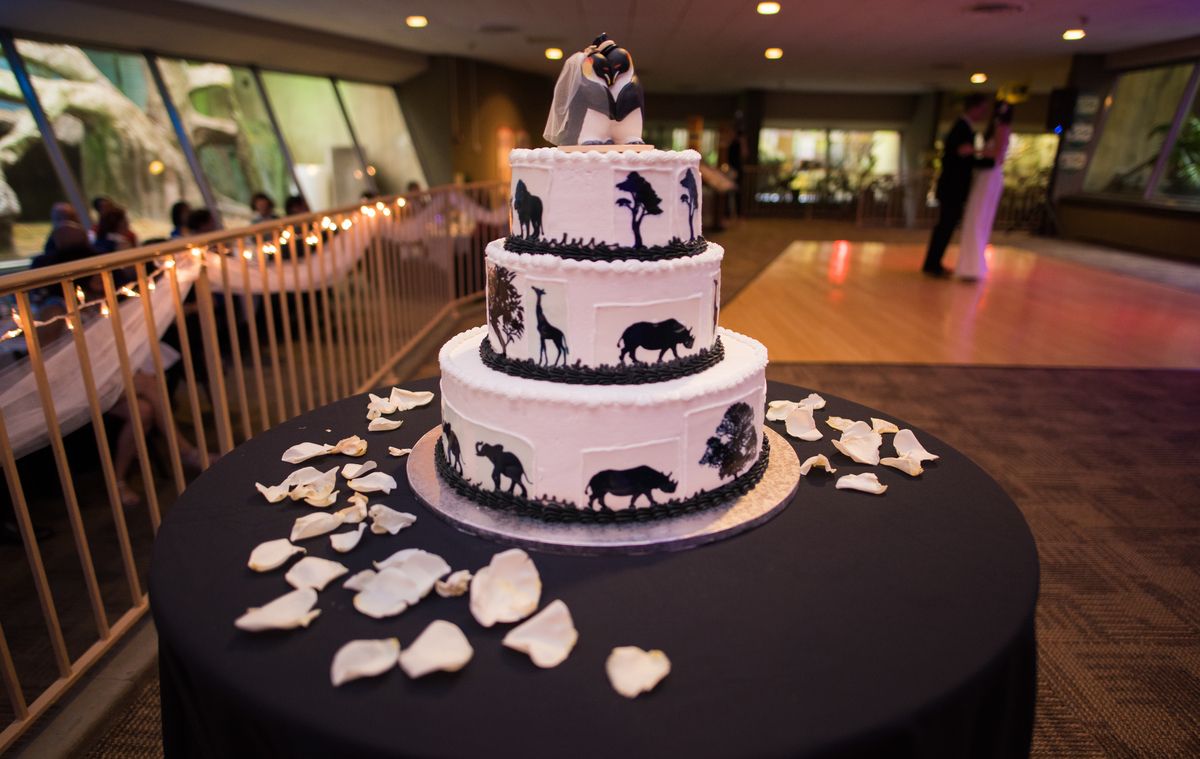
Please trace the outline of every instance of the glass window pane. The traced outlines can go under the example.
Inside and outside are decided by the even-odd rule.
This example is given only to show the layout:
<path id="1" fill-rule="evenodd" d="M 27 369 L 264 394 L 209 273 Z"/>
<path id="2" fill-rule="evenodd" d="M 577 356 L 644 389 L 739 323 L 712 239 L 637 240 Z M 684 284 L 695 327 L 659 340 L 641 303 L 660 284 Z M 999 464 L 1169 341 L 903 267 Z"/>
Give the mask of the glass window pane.
<path id="1" fill-rule="evenodd" d="M 252 196 L 259 192 L 267 194 L 275 204 L 277 213 L 282 214 L 286 197 L 297 192 L 250 69 L 236 66 L 172 59 L 160 59 L 159 64 L 169 93 L 186 128 L 203 170 L 220 205 L 226 227 L 250 223 L 256 216 L 250 205 Z"/>
<path id="2" fill-rule="evenodd" d="M 87 198 L 105 195 L 127 209 L 132 227 L 142 240 L 170 235 L 169 208 L 181 198 L 199 208 L 203 202 L 143 56 L 135 54 L 19 40 L 16 47 L 28 67 L 35 90 L 58 139 L 71 162 Z"/>
<path id="3" fill-rule="evenodd" d="M 1084 184 L 1085 191 L 1139 195 L 1143 194 L 1161 149 L 1165 135 L 1171 124 L 1192 70 L 1191 63 L 1134 71 L 1121 75 L 1111 95 L 1106 99 L 1103 125 L 1096 151 L 1089 165 Z"/>
<path id="4" fill-rule="evenodd" d="M 297 177 L 310 208 L 314 211 L 358 202 L 367 187 L 361 166 L 339 105 L 332 81 L 325 78 L 276 72 L 263 72 L 264 85 L 296 166 Z"/>
<path id="5" fill-rule="evenodd" d="M 427 184 L 394 90 L 387 86 L 354 82 L 339 81 L 338 86 L 356 136 L 365 155 L 369 172 L 374 172 L 374 180 L 380 192 L 386 194 L 403 193 L 410 182 L 415 182 L 424 188 Z"/>
<path id="6" fill-rule="evenodd" d="M 50 230 L 50 211 L 53 203 L 67 201 L 43 145 L 40 132 L 20 93 L 6 60 L 0 55 L 0 78 L 8 83 L 0 92 L 0 260 L 18 257 L 29 257 L 41 252 Z M 69 159 L 77 159 L 79 153 L 64 146 Z"/>
<path id="7" fill-rule="evenodd" d="M 1192 110 L 1184 118 L 1157 189 L 1159 193 L 1178 199 L 1200 201 L 1200 94 L 1194 98 Z"/>

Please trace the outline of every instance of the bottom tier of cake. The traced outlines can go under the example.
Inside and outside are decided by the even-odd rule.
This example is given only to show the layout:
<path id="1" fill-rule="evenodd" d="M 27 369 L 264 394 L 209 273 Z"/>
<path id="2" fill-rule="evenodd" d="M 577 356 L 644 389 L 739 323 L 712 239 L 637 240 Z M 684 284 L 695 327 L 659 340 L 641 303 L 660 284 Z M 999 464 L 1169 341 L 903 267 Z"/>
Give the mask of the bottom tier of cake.
<path id="1" fill-rule="evenodd" d="M 479 326 L 447 341 L 440 353 L 443 426 L 437 455 L 441 474 L 450 486 L 486 505 L 551 519 L 575 514 L 617 514 L 625 518 L 687 512 L 739 494 L 750 488 L 765 466 L 764 426 L 766 349 L 755 340 L 723 329 L 718 331 L 726 353 L 720 363 L 698 374 L 670 381 L 643 385 L 599 386 L 576 385 L 518 378 L 494 371 L 483 364 L 478 351 L 487 329 Z"/>

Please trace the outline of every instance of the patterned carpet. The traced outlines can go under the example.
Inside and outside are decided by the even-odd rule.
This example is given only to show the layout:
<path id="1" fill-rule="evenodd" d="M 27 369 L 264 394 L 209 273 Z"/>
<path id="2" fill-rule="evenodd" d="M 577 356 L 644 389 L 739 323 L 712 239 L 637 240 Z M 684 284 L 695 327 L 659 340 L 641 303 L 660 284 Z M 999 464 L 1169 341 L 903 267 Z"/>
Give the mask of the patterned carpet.
<path id="1" fill-rule="evenodd" d="M 1200 757 L 1200 372 L 806 365 L 777 365 L 769 371 L 773 379 L 809 386 L 874 406 L 924 428 L 968 454 L 997 478 L 1021 508 L 1037 540 L 1043 573 L 1039 614 L 1039 700 L 1033 752 L 1034 757 Z M 153 678 L 89 749 L 88 757 L 161 757 L 158 727 L 158 683 Z"/>

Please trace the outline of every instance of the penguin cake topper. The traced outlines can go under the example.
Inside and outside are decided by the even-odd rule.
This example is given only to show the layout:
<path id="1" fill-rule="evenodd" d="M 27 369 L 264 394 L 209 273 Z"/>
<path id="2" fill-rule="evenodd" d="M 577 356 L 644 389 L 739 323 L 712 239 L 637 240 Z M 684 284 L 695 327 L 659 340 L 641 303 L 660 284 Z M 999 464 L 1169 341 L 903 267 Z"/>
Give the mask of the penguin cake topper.
<path id="1" fill-rule="evenodd" d="M 568 57 L 556 84 L 553 102 L 544 132 L 545 139 L 555 145 L 643 145 L 642 134 L 644 95 L 630 52 L 602 33 L 587 48 Z"/>

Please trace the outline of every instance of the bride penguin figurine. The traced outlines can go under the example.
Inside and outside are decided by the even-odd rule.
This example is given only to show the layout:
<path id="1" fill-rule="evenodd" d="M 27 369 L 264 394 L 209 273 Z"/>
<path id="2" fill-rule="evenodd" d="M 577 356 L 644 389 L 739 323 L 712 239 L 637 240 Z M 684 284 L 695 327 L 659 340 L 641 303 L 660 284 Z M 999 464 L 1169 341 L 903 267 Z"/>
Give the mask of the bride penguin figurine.
<path id="1" fill-rule="evenodd" d="M 602 33 L 585 49 L 572 55 L 566 62 L 556 84 L 553 102 L 544 133 L 545 139 L 555 145 L 588 145 L 643 144 L 642 134 L 644 94 L 629 52 Z"/>

